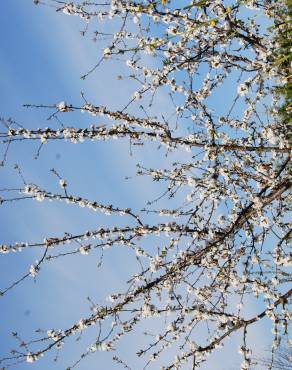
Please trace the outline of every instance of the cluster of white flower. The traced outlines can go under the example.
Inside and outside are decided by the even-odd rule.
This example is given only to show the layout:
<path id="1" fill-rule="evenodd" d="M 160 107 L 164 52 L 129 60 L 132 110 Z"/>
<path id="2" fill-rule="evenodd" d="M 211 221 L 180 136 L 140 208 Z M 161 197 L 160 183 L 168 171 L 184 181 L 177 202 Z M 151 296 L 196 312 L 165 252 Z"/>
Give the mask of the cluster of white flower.
<path id="1" fill-rule="evenodd" d="M 145 318 L 153 316 L 155 312 L 155 306 L 151 304 L 147 303 L 146 303 L 142 306 L 141 311 L 142 318 L 143 317 Z"/>
<path id="2" fill-rule="evenodd" d="M 28 352 L 26 356 L 26 360 L 28 363 L 32 363 L 38 360 L 39 358 L 40 357 L 36 354 L 34 354 L 30 352 Z"/>
<path id="3" fill-rule="evenodd" d="M 80 253 L 84 255 L 88 255 L 90 251 L 91 247 L 91 245 L 82 245 L 79 249 Z"/>
<path id="4" fill-rule="evenodd" d="M 47 333 L 48 337 L 52 339 L 52 340 L 56 342 L 61 340 L 62 339 L 64 335 L 62 331 L 60 330 L 55 330 L 51 329 L 47 331 Z"/>
<path id="5" fill-rule="evenodd" d="M 57 109 L 61 112 L 68 112 L 72 110 L 72 109 L 69 105 L 68 106 L 66 102 L 62 101 L 56 105 Z"/>
<path id="6" fill-rule="evenodd" d="M 114 346 L 112 341 L 106 341 L 102 342 L 99 346 L 100 350 L 105 351 L 110 351 L 114 349 Z"/>
<path id="7" fill-rule="evenodd" d="M 243 96 L 244 96 L 248 93 L 249 89 L 247 85 L 246 84 L 242 84 L 240 85 L 239 86 L 237 91 L 238 93 L 238 95 Z"/>
<path id="8" fill-rule="evenodd" d="M 161 257 L 160 256 L 156 256 L 152 258 L 150 262 L 150 271 L 155 272 L 159 269 L 160 266 L 163 261 Z"/>
<path id="9" fill-rule="evenodd" d="M 67 187 L 67 183 L 66 180 L 62 179 L 60 179 L 59 183 L 61 188 L 66 188 Z"/>
<path id="10" fill-rule="evenodd" d="M 35 278 L 37 275 L 39 271 L 39 267 L 37 263 L 36 265 L 31 265 L 30 270 L 29 268 L 29 273 L 31 277 Z"/>
<path id="11" fill-rule="evenodd" d="M 75 14 L 78 10 L 78 7 L 73 3 L 67 3 L 69 4 L 65 4 L 62 10 L 63 10 L 63 13 L 69 15 Z"/>
<path id="12" fill-rule="evenodd" d="M 3 245 L 5 244 L 1 245 L 0 246 L 0 253 L 5 254 L 9 253 L 10 249 L 8 245 Z"/>
<path id="13" fill-rule="evenodd" d="M 111 57 L 112 53 L 111 49 L 109 48 L 105 48 L 103 51 L 104 57 L 109 58 Z"/>

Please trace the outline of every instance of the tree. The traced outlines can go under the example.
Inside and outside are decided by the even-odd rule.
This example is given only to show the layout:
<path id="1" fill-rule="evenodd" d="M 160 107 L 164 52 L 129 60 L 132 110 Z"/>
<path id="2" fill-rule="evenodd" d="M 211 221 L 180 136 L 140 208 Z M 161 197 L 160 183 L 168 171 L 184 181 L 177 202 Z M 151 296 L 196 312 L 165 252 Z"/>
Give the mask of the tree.
<path id="1" fill-rule="evenodd" d="M 99 328 L 92 344 L 81 348 L 82 353 L 72 367 L 97 350 L 114 351 L 123 337 L 135 333 L 140 324 L 148 323 L 155 335 L 136 355 L 145 358 L 146 367 L 169 369 L 198 368 L 208 360 L 208 355 L 224 345 L 226 339 L 240 332 L 242 336 L 240 351 L 243 355 L 242 370 L 251 368 L 253 346 L 248 337 L 250 328 L 269 317 L 273 325 L 272 352 L 289 334 L 291 287 L 289 243 L 292 239 L 289 224 L 289 198 L 291 162 L 289 140 L 289 124 L 284 116 L 279 114 L 283 101 L 276 88 L 287 85 L 288 69 L 275 62 L 279 27 L 269 27 L 286 6 L 284 1 L 195 1 L 191 2 L 159 1 L 68 2 L 49 0 L 33 2 L 82 19 L 86 25 L 81 35 L 94 34 L 94 40 L 102 51 L 100 59 L 82 78 L 87 79 L 106 63 L 125 64 L 130 71 L 130 76 L 118 76 L 119 80 L 130 79 L 129 86 L 135 89 L 124 106 L 117 109 L 92 103 L 83 92 L 79 105 L 63 101 L 50 105 L 25 105 L 31 108 L 48 110 L 50 127 L 43 128 L 25 127 L 11 120 L 2 119 L 5 128 L 0 135 L 2 143 L 6 146 L 2 165 L 9 165 L 9 148 L 26 144 L 33 149 L 38 142 L 36 159 L 42 161 L 41 150 L 55 142 L 62 146 L 65 141 L 80 144 L 89 141 L 99 142 L 117 139 L 130 144 L 130 156 L 145 152 L 145 163 L 137 164 L 137 176 L 151 177 L 162 193 L 155 200 L 143 199 L 145 206 L 135 209 L 89 199 L 71 193 L 69 182 L 57 168 L 51 171 L 58 179 L 61 190 L 57 192 L 26 180 L 22 174 L 22 166 L 15 165 L 23 181 L 23 186 L 2 189 L 2 206 L 27 199 L 41 201 L 64 202 L 113 216 L 113 224 L 82 232 L 68 232 L 39 241 L 3 244 L 0 249 L 3 254 L 41 250 L 41 257 L 32 265 L 27 273 L 2 290 L 2 300 L 14 288 L 30 278 L 37 279 L 43 266 L 63 256 L 89 254 L 97 250 L 106 255 L 108 248 L 126 248 L 136 256 L 137 267 L 125 290 L 111 293 L 108 304 L 96 304 L 91 301 L 91 314 L 62 329 L 39 330 L 32 340 L 20 340 L 20 350 L 13 350 L 11 356 L 2 357 L 3 366 L 26 361 L 34 362 L 49 352 L 62 350 L 75 333 L 87 333 L 92 326 Z M 65 120 L 77 120 L 81 112 L 94 117 L 97 122 L 88 126 L 63 124 Z M 264 307 L 251 317 L 245 307 L 254 298 Z M 157 147 L 157 168 L 147 167 L 147 156 Z M 127 369 L 128 364 L 114 354 L 114 362 Z M 163 357 L 172 347 L 176 354 L 175 359 Z M 165 106 L 160 102 L 163 93 L 171 101 Z M 225 98 L 222 105 L 217 102 L 222 94 Z M 266 17 L 265 22 L 260 21 L 259 14 Z M 119 221 L 116 215 L 120 215 L 127 221 Z"/>

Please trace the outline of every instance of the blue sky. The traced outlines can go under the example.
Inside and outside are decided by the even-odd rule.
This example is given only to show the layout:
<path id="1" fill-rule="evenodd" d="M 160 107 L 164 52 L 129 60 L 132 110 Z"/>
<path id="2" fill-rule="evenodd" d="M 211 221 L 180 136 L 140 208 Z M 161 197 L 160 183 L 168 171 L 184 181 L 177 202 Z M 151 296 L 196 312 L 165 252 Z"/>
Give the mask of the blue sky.
<path id="1" fill-rule="evenodd" d="M 80 92 L 84 91 L 88 99 L 99 105 L 109 104 L 113 109 L 123 107 L 134 88 L 133 83 L 127 82 L 120 85 L 116 78 L 118 66 L 111 61 L 84 81 L 79 78 L 94 65 L 101 53 L 100 46 L 79 35 L 82 24 L 75 18 L 56 13 L 47 7 L 35 7 L 31 1 L 11 0 L 3 3 L 0 18 L 1 38 L 0 49 L 1 55 L 0 68 L 0 111 L 3 118 L 11 117 L 25 126 L 43 127 L 57 123 L 46 121 L 48 111 L 22 108 L 23 103 L 53 104 L 63 100 L 80 105 Z M 103 266 L 98 270 L 98 252 L 93 255 L 63 258 L 47 264 L 41 271 L 36 282 L 30 278 L 0 300 L 1 321 L 0 326 L 0 355 L 6 354 L 16 342 L 8 334 L 15 330 L 26 339 L 30 337 L 32 328 L 65 328 L 90 313 L 86 296 L 105 304 L 104 297 L 125 287 L 125 282 L 134 270 L 134 257 L 119 249 L 107 251 Z M 150 165 L 156 163 L 156 155 L 150 145 L 147 155 L 137 149 L 134 156 L 129 156 L 129 142 L 122 141 L 111 143 L 93 142 L 80 145 L 52 143 L 45 145 L 37 161 L 33 159 L 38 148 L 36 144 L 24 143 L 10 147 L 7 165 L 0 170 L 1 188 L 21 185 L 20 179 L 12 165 L 19 163 L 27 182 L 58 190 L 58 179 L 49 172 L 53 167 L 67 179 L 71 193 L 91 199 L 124 207 L 140 208 L 142 194 L 154 199 L 162 189 L 148 180 L 135 179 L 124 182 L 124 177 L 134 175 L 136 163 L 141 159 Z M 6 243 L 21 241 L 38 241 L 49 235 L 60 235 L 65 231 L 76 232 L 93 229 L 100 224 L 128 223 L 126 219 L 110 219 L 90 211 L 63 204 L 30 202 L 23 201 L 0 206 L 0 228 L 1 242 Z M 40 256 L 38 250 L 16 255 L 3 255 L 0 260 L 0 279 L 2 288 L 27 271 L 32 263 Z M 65 346 L 56 366 L 52 362 L 52 354 L 33 365 L 21 364 L 14 367 L 19 370 L 31 367 L 41 370 L 56 368 L 63 369 L 77 359 L 78 345 L 73 343 Z M 237 369 L 240 359 L 236 354 L 238 342 L 235 337 L 222 355 L 215 354 L 205 369 L 227 370 Z M 110 353 L 99 352 L 84 361 L 79 369 L 86 370 L 104 370 L 120 368 L 116 365 L 110 365 Z M 130 358 L 131 349 L 137 338 L 130 336 L 129 340 L 121 345 L 121 358 Z M 73 116 L 65 119 L 64 125 L 71 123 L 66 121 L 72 119 L 72 123 L 83 125 L 88 122 L 88 117 Z M 254 340 L 264 347 L 264 343 L 260 343 L 269 330 L 268 326 L 255 333 Z M 159 105 L 168 110 L 169 102 L 162 94 L 159 98 Z M 138 364 L 132 361 L 128 363 L 138 370 Z M 165 165 L 169 159 L 163 159 Z"/>

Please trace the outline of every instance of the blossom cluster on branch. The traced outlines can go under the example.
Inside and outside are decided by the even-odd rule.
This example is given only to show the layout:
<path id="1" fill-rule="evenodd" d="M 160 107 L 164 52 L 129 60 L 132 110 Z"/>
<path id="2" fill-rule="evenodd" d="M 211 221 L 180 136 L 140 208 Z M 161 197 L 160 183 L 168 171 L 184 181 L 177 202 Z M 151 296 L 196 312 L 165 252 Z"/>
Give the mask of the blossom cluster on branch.
<path id="1" fill-rule="evenodd" d="M 24 182 L 22 187 L 1 189 L 0 205 L 27 200 L 62 202 L 113 216 L 120 214 L 128 226 L 101 227 L 88 231 L 46 237 L 43 241 L 2 243 L 0 253 L 21 252 L 34 248 L 41 250 L 41 256 L 22 277 L 1 290 L 1 295 L 12 294 L 11 290 L 29 278 L 37 279 L 45 263 L 68 255 L 91 254 L 97 249 L 104 253 L 110 247 L 125 248 L 135 255 L 138 267 L 124 292 L 114 292 L 109 296 L 107 305 L 94 305 L 91 315 L 78 319 L 69 327 L 41 331 L 37 340 L 25 341 L 26 352 L 13 350 L 11 355 L 0 359 L 4 366 L 23 361 L 34 362 L 50 351 L 61 350 L 76 333 L 86 333 L 88 327 L 97 326 L 98 334 L 91 346 L 81 349 L 82 354 L 70 369 L 95 351 L 118 351 L 120 340 L 136 330 L 140 323 L 156 317 L 164 318 L 165 325 L 158 328 L 150 343 L 137 352 L 138 357 L 145 357 L 146 367 L 158 368 L 156 364 L 171 347 L 177 355 L 161 365 L 163 369 L 197 369 L 215 351 L 237 332 L 242 333 L 242 370 L 251 369 L 254 349 L 248 340 L 248 331 L 253 324 L 267 317 L 272 321 L 272 353 L 288 338 L 292 289 L 288 286 L 291 282 L 291 225 L 288 220 L 291 209 L 291 149 L 289 124 L 279 115 L 281 97 L 275 93 L 275 86 L 281 86 L 287 77 L 275 64 L 275 51 L 277 44 L 273 28 L 269 30 L 256 20 L 255 13 L 266 17 L 266 23 L 272 22 L 284 2 L 267 0 L 207 1 L 142 0 L 138 1 L 116 0 L 101 2 L 82 1 L 35 0 L 35 4 L 52 7 L 66 15 L 81 17 L 86 25 L 82 35 L 93 33 L 95 43 L 103 45 L 105 35 L 107 41 L 100 51 L 100 58 L 83 79 L 89 78 L 105 62 L 123 63 L 137 87 L 129 96 L 128 103 L 117 111 L 88 101 L 83 93 L 80 105 L 63 101 L 50 105 L 30 104 L 29 108 L 49 111 L 49 122 L 65 117 L 70 122 L 72 115 L 86 115 L 95 122 L 86 127 L 73 124 L 36 128 L 24 127 L 11 120 L 2 120 L 6 130 L 0 131 L 0 140 L 6 148 L 3 165 L 9 163 L 9 148 L 23 144 L 49 148 L 53 141 L 81 144 L 88 141 L 128 140 L 147 154 L 147 148 L 157 146 L 161 160 L 158 168 L 149 168 L 143 163 L 137 164 L 137 176 L 149 177 L 163 186 L 165 191 L 161 198 L 169 200 L 161 207 L 158 200 L 145 199 L 146 207 L 139 209 L 126 208 L 70 194 L 70 183 L 53 170 L 58 177 L 61 191 L 57 193 L 38 185 Z M 174 111 L 154 113 L 150 110 L 161 92 L 169 97 Z M 265 303 L 265 308 L 252 317 L 247 317 L 244 308 L 251 296 Z M 177 152 L 179 160 L 164 164 L 163 156 Z M 225 106 L 219 106 L 217 101 L 220 94 L 226 94 Z M 115 354 L 114 361 L 124 367 L 130 368 Z M 113 25 L 108 32 L 103 24 L 109 21 Z M 170 200 L 177 198 L 180 204 L 173 207 Z"/>

